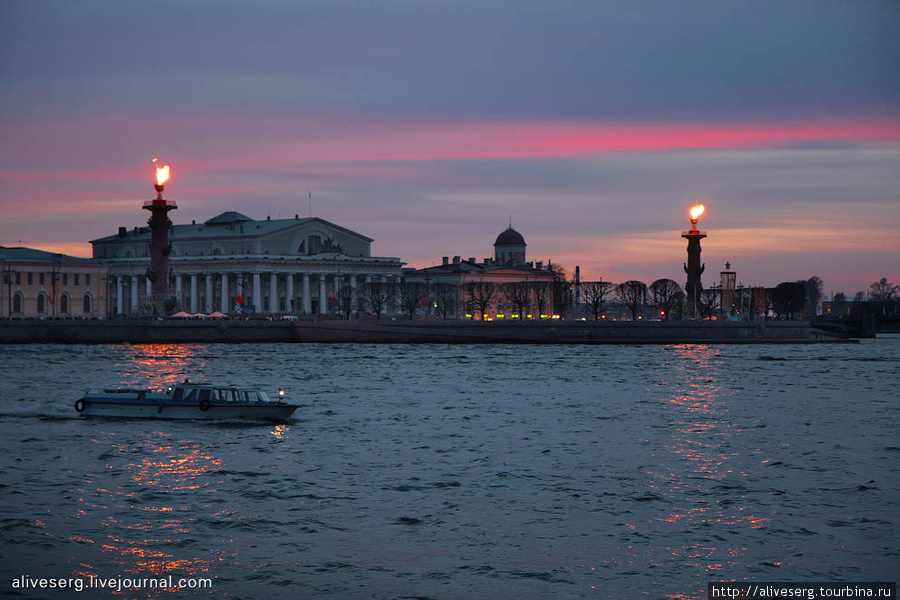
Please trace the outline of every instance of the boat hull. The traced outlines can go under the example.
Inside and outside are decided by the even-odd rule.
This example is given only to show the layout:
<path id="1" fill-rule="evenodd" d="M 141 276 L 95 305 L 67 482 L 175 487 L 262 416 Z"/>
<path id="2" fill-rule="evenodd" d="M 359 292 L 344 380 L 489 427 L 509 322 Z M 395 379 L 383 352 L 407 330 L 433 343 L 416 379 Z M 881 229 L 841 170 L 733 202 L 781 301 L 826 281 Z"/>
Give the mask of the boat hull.
<path id="1" fill-rule="evenodd" d="M 165 394 L 158 398 L 149 393 L 144 399 L 111 398 L 102 396 L 85 396 L 76 403 L 76 409 L 82 417 L 126 418 L 135 418 L 169 420 L 244 420 L 282 422 L 288 421 L 299 406 L 288 404 L 259 404 L 207 403 L 203 408 L 197 403 L 174 403 Z"/>

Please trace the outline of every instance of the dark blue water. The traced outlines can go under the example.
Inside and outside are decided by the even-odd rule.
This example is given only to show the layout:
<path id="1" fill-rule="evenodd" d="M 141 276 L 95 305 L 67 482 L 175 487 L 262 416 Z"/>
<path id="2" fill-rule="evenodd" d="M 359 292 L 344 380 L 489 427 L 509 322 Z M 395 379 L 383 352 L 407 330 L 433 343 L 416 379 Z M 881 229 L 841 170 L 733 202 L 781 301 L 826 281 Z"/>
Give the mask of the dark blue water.
<path id="1" fill-rule="evenodd" d="M 290 345 L 0 346 L 0 553 L 0 589 L 15 598 L 72 598 L 71 590 L 13 591 L 13 577 L 146 577 L 163 575 L 213 578 L 213 589 L 204 591 L 132 590 L 116 595 L 96 589 L 77 598 L 566 598 L 702 598 L 709 580 L 808 581 L 895 580 L 900 568 L 900 393 L 900 337 L 888 337 L 856 345 L 776 346 L 444 346 Z M 278 426 L 173 422 L 81 420 L 71 406 L 87 387 L 168 383 L 184 378 L 288 389 L 292 399 L 305 405 L 294 422 Z"/>

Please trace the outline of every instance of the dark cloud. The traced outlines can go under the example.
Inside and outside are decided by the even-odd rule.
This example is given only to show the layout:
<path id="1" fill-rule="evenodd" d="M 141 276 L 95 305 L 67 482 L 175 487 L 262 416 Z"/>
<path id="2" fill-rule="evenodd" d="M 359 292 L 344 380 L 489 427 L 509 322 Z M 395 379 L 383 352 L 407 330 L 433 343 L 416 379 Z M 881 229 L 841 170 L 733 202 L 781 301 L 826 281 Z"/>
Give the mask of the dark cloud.
<path id="1" fill-rule="evenodd" d="M 81 110 L 163 106 L 184 111 L 267 110 L 285 115 L 326 109 L 377 115 L 432 117 L 540 117 L 662 119 L 752 118 L 771 113 L 800 114 L 866 110 L 895 111 L 900 107 L 900 5 L 894 2 L 852 3 L 824 0 L 783 3 L 693 1 L 689 2 L 383 2 L 152 2 L 13 2 L 3 3 L 2 77 L 16 102 L 18 86 L 30 85 L 49 99 L 82 103 Z"/>

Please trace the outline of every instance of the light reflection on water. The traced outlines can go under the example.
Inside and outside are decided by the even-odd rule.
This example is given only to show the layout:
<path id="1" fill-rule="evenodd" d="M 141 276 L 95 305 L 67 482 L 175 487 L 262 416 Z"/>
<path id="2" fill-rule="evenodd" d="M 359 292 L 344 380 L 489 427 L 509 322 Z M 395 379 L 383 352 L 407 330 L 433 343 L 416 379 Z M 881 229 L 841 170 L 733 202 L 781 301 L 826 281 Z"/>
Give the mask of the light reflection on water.
<path id="1" fill-rule="evenodd" d="M 15 404 L 37 408 L 39 418 L 4 407 L 0 420 L 0 451 L 13 459 L 0 465 L 4 493 L 0 545 L 17 548 L 0 573 L 211 576 L 217 583 L 207 597 L 244 597 L 399 598 L 691 598 L 704 596 L 708 579 L 855 580 L 884 578 L 896 564 L 898 487 L 895 437 L 898 414 L 891 382 L 900 378 L 900 359 L 875 361 L 869 347 L 778 348 L 691 346 L 630 348 L 322 346 L 119 345 L 106 347 L 30 347 L 0 354 L 13 375 L 6 387 Z M 283 426 L 75 420 L 69 400 L 88 387 L 165 385 L 186 378 L 290 389 L 304 406 L 299 419 Z M 851 404 L 845 403 L 835 367 L 855 358 L 860 383 Z M 27 369 L 49 364 L 42 376 L 57 383 L 57 400 L 38 394 Z M 814 409 L 806 405 L 812 387 L 816 389 Z M 145 597 L 169 597 L 158 589 Z"/>
<path id="2" fill-rule="evenodd" d="M 103 470 L 122 482 L 114 488 L 96 486 L 94 477 L 87 479 L 80 500 L 79 518 L 97 524 L 98 534 L 93 539 L 71 536 L 71 540 L 92 545 L 94 550 L 88 553 L 90 557 L 75 569 L 79 576 L 107 577 L 111 576 L 160 577 L 172 574 L 178 577 L 197 577 L 210 575 L 212 565 L 223 557 L 224 551 L 203 552 L 207 556 L 196 556 L 196 540 L 197 504 L 194 498 L 199 492 L 204 498 L 216 493 L 216 478 L 209 476 L 221 469 L 223 462 L 210 451 L 210 446 L 187 439 L 179 439 L 165 431 L 157 430 L 140 440 L 119 441 L 118 436 L 92 440 L 96 444 L 109 448 L 101 455 L 104 459 Z M 155 592 L 183 592 L 174 587 Z"/>
<path id="3" fill-rule="evenodd" d="M 206 352 L 204 346 L 197 344 L 152 344 L 140 345 L 122 344 L 117 347 L 124 352 L 116 366 L 122 376 L 117 385 L 125 386 L 129 385 L 156 388 L 162 388 L 181 381 L 187 376 L 194 380 L 203 379 L 207 373 Z"/>
<path id="4" fill-rule="evenodd" d="M 728 415 L 729 398 L 720 381 L 727 375 L 722 373 L 721 346 L 685 345 L 672 347 L 673 358 L 666 382 L 667 392 L 660 397 L 658 411 L 661 422 L 657 427 L 663 437 L 644 440 L 660 449 L 653 463 L 646 468 L 648 492 L 638 500 L 659 507 L 643 520 L 629 523 L 630 528 L 642 541 L 627 548 L 633 565 L 648 564 L 655 568 L 671 568 L 675 565 L 689 566 L 712 577 L 717 571 L 739 567 L 745 546 L 728 544 L 725 537 L 709 533 L 761 527 L 765 520 L 745 513 L 748 508 L 740 497 L 748 473 L 732 468 L 732 459 L 738 455 L 731 443 L 733 437 L 741 434 Z M 672 545 L 669 540 L 683 538 L 687 543 Z M 683 597 L 678 593 L 665 595 L 671 598 Z"/>
<path id="5" fill-rule="evenodd" d="M 668 514 L 656 518 L 687 531 L 730 530 L 763 527 L 767 519 L 749 514 L 750 508 L 745 500 L 745 479 L 751 475 L 743 470 L 734 471 L 730 460 L 738 455 L 730 441 L 741 433 L 728 416 L 729 402 L 721 382 L 728 376 L 722 372 L 721 346 L 676 346 L 678 381 L 670 399 L 670 439 L 664 446 L 677 460 L 679 471 L 656 477 L 667 480 L 658 487 L 673 504 Z M 709 572 L 739 567 L 745 546 L 727 546 L 709 536 L 710 541 L 670 548 L 672 558 Z"/>

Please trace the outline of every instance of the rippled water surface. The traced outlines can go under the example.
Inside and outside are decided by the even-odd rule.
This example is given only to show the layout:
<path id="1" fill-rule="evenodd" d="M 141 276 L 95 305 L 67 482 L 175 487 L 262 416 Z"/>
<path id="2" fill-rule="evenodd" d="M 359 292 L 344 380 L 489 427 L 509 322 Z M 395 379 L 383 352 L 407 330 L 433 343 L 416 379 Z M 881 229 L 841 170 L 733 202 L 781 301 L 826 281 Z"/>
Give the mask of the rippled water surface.
<path id="1" fill-rule="evenodd" d="M 551 598 L 702 598 L 710 579 L 777 581 L 893 581 L 900 570 L 900 393 L 900 337 L 884 337 L 857 345 L 713 346 L 438 346 L 300 345 L 0 346 L 0 575 L 3 594 L 16 576 L 70 577 L 75 575 L 213 577 L 214 589 L 189 594 L 158 590 L 78 597 L 547 599 Z M 287 425 L 78 419 L 71 405 L 91 387 L 160 385 L 184 378 L 287 389 L 305 408 Z M 65 592 L 42 591 L 13 597 L 66 598 Z"/>

